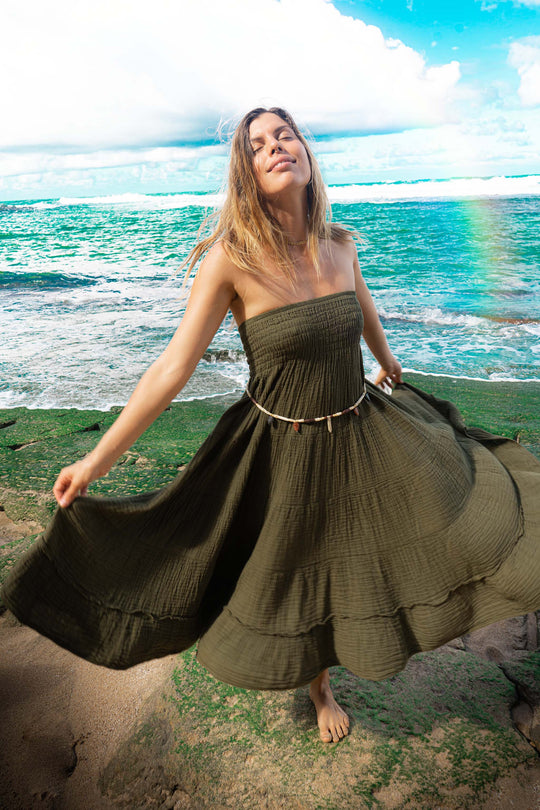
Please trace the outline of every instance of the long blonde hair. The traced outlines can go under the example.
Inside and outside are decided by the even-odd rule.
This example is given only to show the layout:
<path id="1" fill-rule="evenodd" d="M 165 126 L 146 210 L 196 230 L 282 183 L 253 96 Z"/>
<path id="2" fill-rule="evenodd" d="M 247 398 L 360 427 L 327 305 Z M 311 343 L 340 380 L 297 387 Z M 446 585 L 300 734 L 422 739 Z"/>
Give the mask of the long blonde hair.
<path id="1" fill-rule="evenodd" d="M 331 222 L 331 208 L 318 164 L 307 141 L 288 112 L 280 107 L 257 107 L 248 112 L 237 125 L 232 138 L 229 171 L 225 200 L 222 208 L 206 217 L 199 231 L 200 235 L 209 227 L 214 226 L 211 233 L 197 242 L 178 270 L 188 267 L 184 280 L 184 286 L 193 268 L 201 258 L 216 242 L 220 241 L 228 257 L 235 266 L 249 273 L 268 276 L 273 275 L 267 268 L 268 264 L 276 267 L 295 285 L 296 275 L 290 253 L 290 246 L 278 220 L 272 215 L 258 186 L 253 167 L 253 153 L 249 133 L 251 123 L 263 113 L 272 113 L 278 116 L 291 128 L 306 150 L 311 170 L 311 178 L 307 187 L 308 220 L 307 250 L 320 279 L 319 240 L 328 239 L 344 242 L 351 238 L 352 233 L 344 228 Z"/>

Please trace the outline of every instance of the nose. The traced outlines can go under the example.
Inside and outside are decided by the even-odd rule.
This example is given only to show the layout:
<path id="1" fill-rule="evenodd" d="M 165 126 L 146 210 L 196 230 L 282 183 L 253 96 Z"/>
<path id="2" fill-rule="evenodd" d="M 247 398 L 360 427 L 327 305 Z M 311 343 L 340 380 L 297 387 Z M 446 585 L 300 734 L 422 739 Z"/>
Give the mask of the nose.
<path id="1" fill-rule="evenodd" d="M 271 153 L 272 155 L 276 153 L 276 152 L 280 152 L 282 151 L 281 144 L 276 139 L 271 145 Z"/>

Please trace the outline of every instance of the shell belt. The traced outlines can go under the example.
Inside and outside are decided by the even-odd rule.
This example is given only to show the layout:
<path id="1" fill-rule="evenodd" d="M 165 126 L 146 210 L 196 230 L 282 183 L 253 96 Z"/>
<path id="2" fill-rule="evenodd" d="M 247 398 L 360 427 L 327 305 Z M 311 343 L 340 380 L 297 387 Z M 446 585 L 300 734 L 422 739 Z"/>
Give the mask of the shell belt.
<path id="1" fill-rule="evenodd" d="M 341 416 L 352 411 L 358 416 L 359 414 L 358 406 L 365 397 L 368 401 L 370 398 L 364 382 L 364 389 L 360 397 L 354 404 L 343 410 L 338 412 L 323 416 L 308 418 L 293 418 L 284 416 L 270 412 L 254 399 L 247 387 L 245 391 L 253 404 L 268 416 L 268 423 L 272 425 L 272 420 L 281 420 L 293 423 L 294 430 L 298 432 L 300 428 L 300 423 L 311 423 L 326 420 L 328 431 L 332 433 L 332 418 Z"/>

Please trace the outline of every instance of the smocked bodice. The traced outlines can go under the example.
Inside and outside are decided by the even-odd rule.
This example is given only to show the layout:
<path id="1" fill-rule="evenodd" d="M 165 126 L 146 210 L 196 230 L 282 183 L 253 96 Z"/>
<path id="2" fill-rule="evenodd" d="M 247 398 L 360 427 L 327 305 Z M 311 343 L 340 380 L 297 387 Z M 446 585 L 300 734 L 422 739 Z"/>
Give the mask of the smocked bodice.
<path id="1" fill-rule="evenodd" d="M 239 327 L 239 333 L 245 350 L 250 372 L 248 387 L 253 397 L 267 409 L 285 416 L 310 418 L 339 411 L 353 404 L 363 392 L 364 378 L 360 341 L 363 325 L 362 311 L 354 290 L 349 290 L 278 307 L 247 319 Z"/>

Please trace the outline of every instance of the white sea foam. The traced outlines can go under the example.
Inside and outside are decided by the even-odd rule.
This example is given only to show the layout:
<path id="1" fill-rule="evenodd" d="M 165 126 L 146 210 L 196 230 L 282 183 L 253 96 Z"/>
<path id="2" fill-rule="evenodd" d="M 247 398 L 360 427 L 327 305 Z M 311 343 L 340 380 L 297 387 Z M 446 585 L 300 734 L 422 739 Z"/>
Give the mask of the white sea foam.
<path id="1" fill-rule="evenodd" d="M 487 178 L 458 178 L 446 180 L 428 180 L 411 182 L 362 184 L 329 187 L 329 195 L 332 202 L 348 203 L 366 201 L 380 202 L 389 200 L 457 198 L 507 196 L 540 196 L 540 174 L 521 177 L 498 176 Z"/>
<path id="2" fill-rule="evenodd" d="M 83 386 L 71 385 L 66 380 L 66 386 L 62 388 L 55 387 L 30 394 L 26 391 L 7 390 L 0 392 L 0 408 L 25 407 L 29 409 L 70 408 L 81 410 L 93 410 L 108 411 L 111 407 L 123 407 L 127 401 L 126 393 L 119 391 L 93 390 L 86 393 Z M 428 372 L 409 366 L 403 368 L 403 377 L 406 382 L 408 373 L 427 378 L 434 377 L 452 380 L 476 381 L 495 384 L 507 382 L 516 383 L 540 383 L 537 378 L 519 378 L 503 372 L 493 372 L 487 377 L 472 376 L 459 374 Z M 174 401 L 183 402 L 211 399 L 234 394 L 240 397 L 247 381 L 247 375 L 237 374 L 228 379 L 224 376 L 219 390 L 207 391 L 198 390 L 193 393 L 182 392 Z M 368 363 L 366 367 L 366 376 L 372 383 L 375 379 L 380 367 Z M 429 384 L 426 380 L 426 385 L 419 386 L 429 392 Z"/>
<path id="3" fill-rule="evenodd" d="M 68 206 L 84 204 L 89 205 L 124 205 L 148 208 L 166 209 L 192 206 L 215 207 L 223 203 L 224 194 L 201 194 L 185 193 L 165 195 L 148 195 L 132 193 L 96 197 L 88 197 L 82 198 L 64 197 L 55 202 L 37 203 L 36 206 Z"/>
<path id="4" fill-rule="evenodd" d="M 403 367 L 402 371 L 403 375 L 409 373 L 425 377 L 440 377 L 450 379 L 486 382 L 507 382 L 528 383 L 526 382 L 536 383 L 540 382 L 539 378 L 518 378 L 502 372 L 493 372 L 487 377 L 472 376 L 461 374 L 438 373 L 430 371 L 428 372 L 410 367 Z"/>
<path id="5" fill-rule="evenodd" d="M 522 325 L 523 330 L 528 333 L 540 337 L 540 323 L 526 323 Z"/>
<path id="6" fill-rule="evenodd" d="M 441 325 L 462 326 L 470 327 L 474 328 L 483 325 L 487 323 L 486 319 L 476 316 L 451 312 L 445 312 L 437 307 L 427 307 L 417 312 L 411 311 L 405 311 L 387 310 L 383 307 L 379 306 L 378 311 L 380 316 L 385 319 L 403 321 L 413 323 L 420 323 Z"/>

